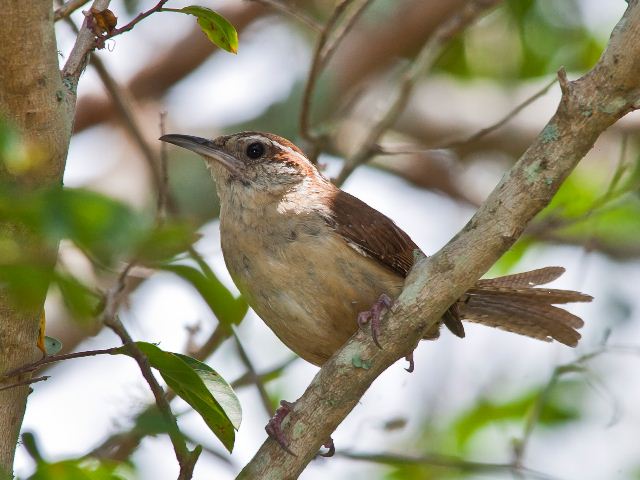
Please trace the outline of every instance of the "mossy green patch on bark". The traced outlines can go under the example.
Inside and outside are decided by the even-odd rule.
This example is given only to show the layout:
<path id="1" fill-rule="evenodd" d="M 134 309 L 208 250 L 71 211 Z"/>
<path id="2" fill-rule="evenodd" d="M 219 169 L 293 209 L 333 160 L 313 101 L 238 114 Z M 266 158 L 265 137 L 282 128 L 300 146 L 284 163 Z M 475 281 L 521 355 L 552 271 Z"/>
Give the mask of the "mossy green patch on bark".
<path id="1" fill-rule="evenodd" d="M 541 133 L 542 143 L 545 144 L 558 140 L 559 134 L 557 126 L 552 123 L 548 123 L 545 127 Z"/>

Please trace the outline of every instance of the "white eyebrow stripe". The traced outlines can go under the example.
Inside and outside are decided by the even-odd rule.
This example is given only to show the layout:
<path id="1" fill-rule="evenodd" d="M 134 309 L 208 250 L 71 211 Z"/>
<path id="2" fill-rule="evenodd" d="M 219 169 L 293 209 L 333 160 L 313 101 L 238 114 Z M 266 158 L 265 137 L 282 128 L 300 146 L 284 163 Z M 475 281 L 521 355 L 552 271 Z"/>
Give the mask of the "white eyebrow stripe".
<path id="1" fill-rule="evenodd" d="M 296 156 L 302 160 L 308 163 L 308 159 L 303 155 L 290 147 L 286 146 L 283 145 L 276 141 L 272 140 L 270 140 L 272 144 L 285 151 Z"/>

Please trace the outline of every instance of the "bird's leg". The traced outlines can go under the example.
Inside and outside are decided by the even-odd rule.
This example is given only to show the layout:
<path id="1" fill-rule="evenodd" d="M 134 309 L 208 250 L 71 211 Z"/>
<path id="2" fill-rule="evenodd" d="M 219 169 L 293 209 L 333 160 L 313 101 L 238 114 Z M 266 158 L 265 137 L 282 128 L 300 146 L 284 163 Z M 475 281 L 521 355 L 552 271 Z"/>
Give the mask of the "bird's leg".
<path id="1" fill-rule="evenodd" d="M 285 418 L 293 409 L 294 403 L 283 400 L 280 401 L 280 406 L 276 411 L 273 417 L 270 419 L 265 428 L 268 435 L 272 438 L 288 453 L 294 456 L 296 456 L 288 447 L 288 442 L 282 431 L 282 422 Z"/>
<path id="2" fill-rule="evenodd" d="M 370 322 L 373 341 L 380 348 L 382 348 L 378 340 L 380 329 L 380 324 L 382 315 L 386 309 L 389 309 L 393 303 L 392 299 L 387 295 L 383 293 L 379 297 L 377 301 L 373 304 L 370 310 L 364 311 L 359 313 L 357 319 L 358 325 L 361 327 Z"/>

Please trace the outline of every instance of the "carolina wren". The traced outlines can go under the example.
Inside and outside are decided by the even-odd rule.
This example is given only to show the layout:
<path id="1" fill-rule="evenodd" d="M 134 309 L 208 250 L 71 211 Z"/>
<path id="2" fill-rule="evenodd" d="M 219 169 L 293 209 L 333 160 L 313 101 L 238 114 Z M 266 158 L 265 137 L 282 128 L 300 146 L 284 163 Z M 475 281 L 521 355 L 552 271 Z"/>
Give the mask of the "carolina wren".
<path id="1" fill-rule="evenodd" d="M 255 311 L 288 347 L 309 362 L 321 366 L 358 328 L 357 316 L 386 295 L 395 298 L 401 292 L 405 278 L 413 264 L 417 246 L 392 220 L 353 196 L 339 189 L 326 179 L 294 144 L 274 134 L 254 132 L 243 132 L 210 140 L 179 134 L 164 135 L 159 139 L 190 150 L 203 157 L 216 182 L 221 204 L 220 225 L 222 250 L 228 270 L 240 291 Z M 424 336 L 429 339 L 437 338 L 442 322 L 457 336 L 465 336 L 461 320 L 480 323 L 546 341 L 556 340 L 568 346 L 576 346 L 581 335 L 575 330 L 583 326 L 581 318 L 553 305 L 574 302 L 589 302 L 593 297 L 575 291 L 533 288 L 558 278 L 564 271 L 563 267 L 549 267 L 499 278 L 481 280 L 448 310 L 440 323 Z"/>

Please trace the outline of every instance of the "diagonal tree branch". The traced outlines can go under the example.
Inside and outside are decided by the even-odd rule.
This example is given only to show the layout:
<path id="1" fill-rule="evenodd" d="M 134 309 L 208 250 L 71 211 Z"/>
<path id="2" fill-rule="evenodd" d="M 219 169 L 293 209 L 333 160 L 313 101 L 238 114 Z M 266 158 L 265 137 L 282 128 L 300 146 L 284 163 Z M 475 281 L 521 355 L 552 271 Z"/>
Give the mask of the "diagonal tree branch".
<path id="1" fill-rule="evenodd" d="M 438 321 L 447 308 L 477 280 L 515 241 L 532 218 L 548 204 L 563 181 L 592 146 L 601 133 L 627 113 L 640 106 L 640 14 L 639 0 L 629 0 L 626 12 L 612 33 L 608 47 L 592 70 L 576 81 L 569 82 L 563 70 L 558 74 L 563 94 L 557 111 L 533 143 L 505 176 L 467 225 L 441 250 L 432 257 L 419 259 L 407 279 L 404 290 L 385 319 L 382 330 L 383 349 L 377 348 L 369 335 L 359 331 L 323 366 L 284 422 L 283 431 L 295 456 L 288 454 L 272 438 L 267 440 L 237 478 L 297 478 L 322 445 L 346 416 L 356 405 L 369 386 L 383 371 L 414 348 L 427 330 Z M 356 368 L 352 360 L 356 355 L 370 363 L 370 369 Z"/>

